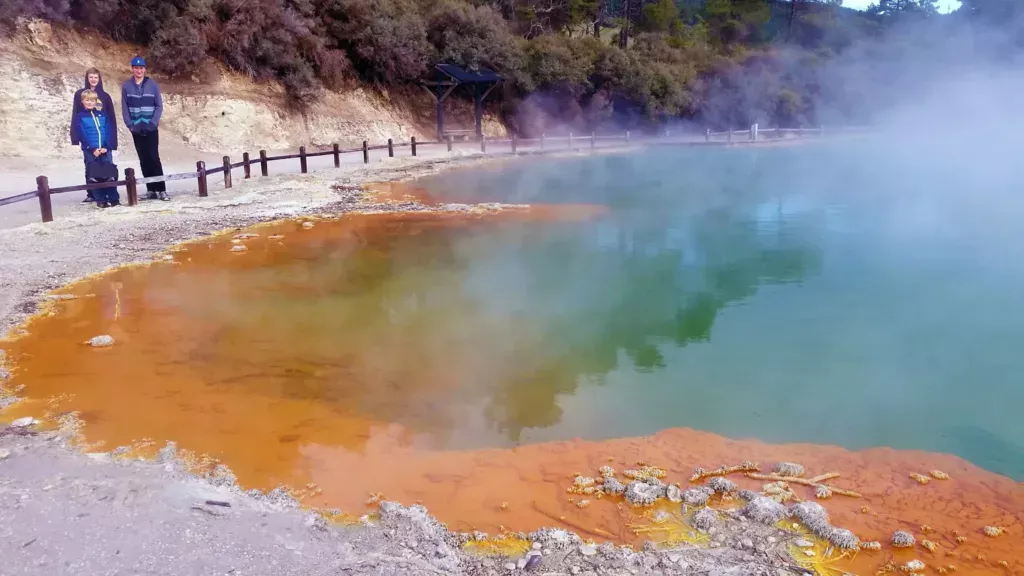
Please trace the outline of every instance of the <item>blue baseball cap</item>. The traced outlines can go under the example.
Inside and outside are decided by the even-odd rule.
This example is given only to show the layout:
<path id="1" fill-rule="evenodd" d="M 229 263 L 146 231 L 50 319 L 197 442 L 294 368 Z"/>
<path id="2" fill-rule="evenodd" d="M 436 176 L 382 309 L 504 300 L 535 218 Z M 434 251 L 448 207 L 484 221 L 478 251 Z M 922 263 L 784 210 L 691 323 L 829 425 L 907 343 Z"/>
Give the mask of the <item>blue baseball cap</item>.
<path id="1" fill-rule="evenodd" d="M 144 58 L 140 56 L 135 56 L 131 61 L 131 66 L 134 67 L 139 66 L 146 67 L 146 62 Z"/>

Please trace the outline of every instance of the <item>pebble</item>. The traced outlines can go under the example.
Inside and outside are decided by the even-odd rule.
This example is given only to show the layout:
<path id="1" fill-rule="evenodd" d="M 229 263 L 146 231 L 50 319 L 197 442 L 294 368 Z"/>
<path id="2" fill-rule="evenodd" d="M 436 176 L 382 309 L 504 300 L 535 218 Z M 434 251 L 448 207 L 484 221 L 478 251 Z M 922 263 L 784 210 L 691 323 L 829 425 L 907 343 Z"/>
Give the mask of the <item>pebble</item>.
<path id="1" fill-rule="evenodd" d="M 233 252 L 243 252 L 247 251 L 247 247 L 243 245 L 237 245 L 232 247 L 230 251 Z"/>
<path id="2" fill-rule="evenodd" d="M 812 550 L 804 550 L 805 555 L 809 557 L 813 557 L 815 556 L 815 552 Z"/>
<path id="3" fill-rule="evenodd" d="M 108 347 L 114 345 L 114 337 L 107 335 L 101 335 L 91 338 L 88 342 L 88 344 L 93 347 Z"/>
<path id="4" fill-rule="evenodd" d="M 777 539 L 774 537 L 769 537 L 768 536 L 767 541 L 769 544 L 773 544 L 777 542 Z"/>
<path id="5" fill-rule="evenodd" d="M 521 558 L 516 562 L 516 567 L 521 570 L 521 569 L 525 568 L 527 562 L 525 558 Z"/>
<path id="6" fill-rule="evenodd" d="M 804 539 L 798 539 L 794 541 L 794 545 L 799 547 L 806 548 L 813 547 L 814 545 L 813 543 Z"/>
<path id="7" fill-rule="evenodd" d="M 309 221 L 303 222 L 302 227 L 302 228 L 306 229 L 310 229 L 314 227 L 314 223 Z"/>
<path id="8" fill-rule="evenodd" d="M 504 564 L 505 569 L 512 571 L 516 570 L 517 567 L 515 563 L 511 563 Z"/>
<path id="9" fill-rule="evenodd" d="M 162 255 L 162 260 L 167 261 L 172 261 L 174 260 L 174 256 L 172 255 L 164 255 L 163 257 Z"/>
<path id="10" fill-rule="evenodd" d="M 751 549 L 754 545 L 751 539 L 747 538 L 746 538 L 742 540 L 741 539 L 740 546 L 746 549 Z"/>
<path id="11" fill-rule="evenodd" d="M 539 542 L 534 542 L 532 545 L 532 549 L 535 550 L 539 550 L 542 548 L 542 544 Z"/>
<path id="12" fill-rule="evenodd" d="M 579 547 L 579 549 L 582 555 L 587 556 L 594 556 L 597 552 L 597 547 L 591 544 L 584 544 Z"/>
<path id="13" fill-rule="evenodd" d="M 4 449 L 0 449 L 0 460 L 4 460 L 10 457 L 11 453 L 10 450 Z"/>
<path id="14" fill-rule="evenodd" d="M 581 572 L 579 567 L 574 565 L 575 566 L 570 566 L 569 570 L 572 575 L 577 575 Z"/>
<path id="15" fill-rule="evenodd" d="M 22 417 L 24 418 L 19 418 L 11 422 L 10 426 L 14 428 L 22 428 L 34 425 L 39 422 L 32 417 Z"/>

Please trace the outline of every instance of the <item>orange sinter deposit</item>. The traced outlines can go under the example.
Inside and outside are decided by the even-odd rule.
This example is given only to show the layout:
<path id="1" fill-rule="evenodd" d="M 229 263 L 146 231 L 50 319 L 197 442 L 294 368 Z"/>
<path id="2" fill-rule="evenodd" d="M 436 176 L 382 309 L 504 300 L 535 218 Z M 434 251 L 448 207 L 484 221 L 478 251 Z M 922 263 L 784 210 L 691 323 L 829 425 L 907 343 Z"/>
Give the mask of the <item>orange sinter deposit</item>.
<path id="1" fill-rule="evenodd" d="M 474 417 L 515 413 L 518 426 L 540 426 L 556 417 L 558 390 L 537 386 L 538 370 L 553 381 L 571 380 L 574 359 L 543 356 L 547 345 L 521 311 L 499 315 L 474 302 L 463 256 L 479 244 L 463 235 L 496 218 L 584 220 L 602 212 L 594 207 L 521 208 L 498 212 L 381 214 L 277 223 L 182 245 L 149 266 L 125 267 L 66 287 L 16 338 L 2 344 L 26 401 L 12 407 L 4 417 L 57 415 L 76 410 L 84 426 L 83 441 L 102 451 L 151 439 L 154 449 L 169 441 L 228 465 L 244 487 L 267 489 L 284 484 L 302 492 L 307 505 L 359 513 L 381 498 L 426 506 L 454 531 L 529 531 L 546 526 L 563 526 L 588 538 L 633 544 L 660 537 L 644 527 L 643 510 L 631 508 L 619 497 L 569 493 L 577 474 L 598 479 L 601 466 L 612 466 L 623 483 L 625 470 L 650 465 L 665 469 L 664 481 L 688 489 L 694 468 L 756 462 L 765 475 L 780 461 L 800 463 L 809 478 L 833 471 L 840 475 L 821 482 L 861 494 L 859 498 L 838 493 L 819 501 L 812 486 L 789 484 L 798 499 L 822 502 L 835 526 L 848 528 L 864 541 L 880 541 L 881 551 L 862 551 L 836 565 L 864 575 L 919 558 L 930 573 L 1001 574 L 1024 574 L 1024 486 L 952 456 L 881 448 L 852 452 L 838 447 L 804 444 L 772 445 L 752 440 L 737 441 L 690 429 L 672 429 L 644 438 L 536 443 L 517 447 L 457 449 L 453 430 L 472 430 Z M 918 540 L 914 548 L 895 550 L 889 541 L 895 530 L 911 532 Z M 509 349 L 541 360 L 522 375 L 507 354 Z M 755 480 L 737 472 L 727 476 L 742 488 L 760 491 L 769 480 Z M 114 338 L 111 346 L 91 346 L 85 343 L 102 334 Z M 396 242 L 409 243 L 399 259 L 390 248 Z M 741 500 L 713 501 L 714 506 L 739 507 Z M 986 526 L 1006 529 L 997 536 L 985 535 Z M 499 362 L 505 383 L 492 382 Z"/>

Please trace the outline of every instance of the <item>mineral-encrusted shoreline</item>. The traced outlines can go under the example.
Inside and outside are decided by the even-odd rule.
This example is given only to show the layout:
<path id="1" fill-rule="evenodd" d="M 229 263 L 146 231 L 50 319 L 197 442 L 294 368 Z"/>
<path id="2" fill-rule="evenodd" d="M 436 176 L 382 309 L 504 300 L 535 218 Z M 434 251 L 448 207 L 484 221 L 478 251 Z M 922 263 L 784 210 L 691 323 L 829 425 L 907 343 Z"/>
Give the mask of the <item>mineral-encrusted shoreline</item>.
<path id="1" fill-rule="evenodd" d="M 796 573 L 786 550 L 794 535 L 749 521 L 738 514 L 720 513 L 708 530 L 710 545 L 646 551 L 586 542 L 570 532 L 555 528 L 529 534 L 531 551 L 511 558 L 481 557 L 462 550 L 466 536 L 450 532 L 422 507 L 383 502 L 375 519 L 349 525 L 330 523 L 317 513 L 303 509 L 282 490 L 265 493 L 241 490 L 228 472 L 201 477 L 187 471 L 170 450 L 153 462 L 130 458 L 120 453 L 82 454 L 70 440 L 74 430 L 39 431 L 34 425 L 0 428 L 0 557 L 4 558 L 3 573 L 24 575 L 77 574 L 404 574 L 504 574 L 523 572 L 543 574 L 722 574 L 779 576 Z M 150 260 L 171 245 L 220 231 L 294 216 L 370 210 L 394 212 L 440 209 L 418 203 L 375 203 L 360 187 L 367 182 L 406 180 L 476 162 L 479 157 L 438 160 L 401 159 L 381 166 L 345 168 L 322 174 L 284 176 L 247 182 L 206 199 L 179 197 L 172 202 L 98 211 L 81 206 L 50 224 L 34 224 L 0 232 L 0 333 L 7 333 L 33 313 L 46 292 L 109 267 Z M 0 382 L 9 374 L 0 370 Z"/>

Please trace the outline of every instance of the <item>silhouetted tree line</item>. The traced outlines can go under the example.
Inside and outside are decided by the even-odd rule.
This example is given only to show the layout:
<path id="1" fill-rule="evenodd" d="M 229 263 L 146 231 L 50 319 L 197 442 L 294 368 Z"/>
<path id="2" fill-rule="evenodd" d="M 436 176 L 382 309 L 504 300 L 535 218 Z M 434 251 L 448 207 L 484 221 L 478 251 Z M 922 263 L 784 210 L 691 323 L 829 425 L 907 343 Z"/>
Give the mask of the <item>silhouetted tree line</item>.
<path id="1" fill-rule="evenodd" d="M 594 128 L 606 123 L 635 126 L 684 119 L 698 120 L 702 125 L 740 128 L 754 121 L 791 125 L 818 123 L 824 107 L 848 111 L 856 108 L 836 101 L 844 91 L 827 86 L 830 63 L 858 42 L 913 28 L 908 23 L 941 22 L 940 26 L 978 24 L 1006 31 L 1013 47 L 1024 45 L 1024 3 L 1017 0 L 965 0 L 962 8 L 952 15 L 936 15 L 935 0 L 882 0 L 865 12 L 841 8 L 841 0 L 4 0 L 0 5 L 0 23 L 12 23 L 17 17 L 38 17 L 96 29 L 116 39 L 146 45 L 152 68 L 169 75 L 191 75 L 208 55 L 258 80 L 281 80 L 295 105 L 302 107 L 315 101 L 323 89 L 335 89 L 360 80 L 385 88 L 415 83 L 437 61 L 495 69 L 509 79 L 501 96 L 503 113 L 514 127 L 523 100 L 534 98 L 532 110 L 543 110 L 565 122 Z"/>

